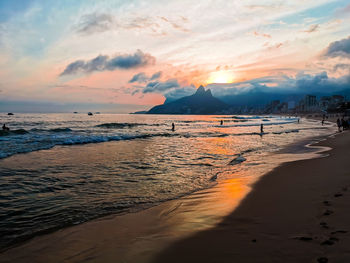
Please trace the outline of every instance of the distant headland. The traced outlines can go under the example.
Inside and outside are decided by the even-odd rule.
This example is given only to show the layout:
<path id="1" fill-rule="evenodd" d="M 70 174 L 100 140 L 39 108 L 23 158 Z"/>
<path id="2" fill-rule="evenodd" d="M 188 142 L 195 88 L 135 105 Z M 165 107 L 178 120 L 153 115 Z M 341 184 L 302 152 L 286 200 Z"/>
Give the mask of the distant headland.
<path id="1" fill-rule="evenodd" d="M 201 85 L 193 95 L 187 96 L 165 104 L 155 106 L 148 111 L 147 114 L 223 114 L 227 113 L 230 106 L 219 99 L 213 96 L 210 89 L 205 90 L 205 88 Z"/>

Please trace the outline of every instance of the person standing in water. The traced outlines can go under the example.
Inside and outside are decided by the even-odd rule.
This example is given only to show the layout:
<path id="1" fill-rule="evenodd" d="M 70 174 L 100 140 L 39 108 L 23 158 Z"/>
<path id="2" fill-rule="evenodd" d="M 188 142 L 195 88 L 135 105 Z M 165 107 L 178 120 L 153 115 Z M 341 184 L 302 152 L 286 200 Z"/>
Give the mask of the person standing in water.
<path id="1" fill-rule="evenodd" d="M 223 120 L 221 120 L 220 123 L 220 125 L 223 125 Z"/>
<path id="2" fill-rule="evenodd" d="M 5 124 L 3 124 L 2 129 L 4 131 L 9 131 L 10 129 L 8 127 L 7 128 Z"/>
<path id="3" fill-rule="evenodd" d="M 260 127 L 260 132 L 261 134 L 264 133 L 263 126 L 263 124 L 261 124 Z"/>
<path id="4" fill-rule="evenodd" d="M 176 124 L 172 123 L 172 131 L 175 131 L 175 125 Z"/>

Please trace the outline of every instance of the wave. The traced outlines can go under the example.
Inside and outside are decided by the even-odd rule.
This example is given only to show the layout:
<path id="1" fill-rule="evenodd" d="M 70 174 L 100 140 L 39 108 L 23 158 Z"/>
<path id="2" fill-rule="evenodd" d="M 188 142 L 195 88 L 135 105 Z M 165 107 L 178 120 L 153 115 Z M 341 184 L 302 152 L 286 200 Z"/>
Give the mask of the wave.
<path id="1" fill-rule="evenodd" d="M 111 129 L 118 129 L 127 128 L 131 128 L 139 126 L 159 126 L 159 124 L 155 124 L 137 123 L 105 123 L 97 125 L 95 127 Z"/>
<path id="2" fill-rule="evenodd" d="M 269 116 L 232 116 L 233 119 L 244 119 L 248 120 L 253 119 L 262 119 L 271 118 L 275 118 L 277 117 Z"/>
<path id="3" fill-rule="evenodd" d="M 240 124 L 224 125 L 215 125 L 212 127 L 222 128 L 239 127 L 257 126 L 259 126 L 262 124 L 260 123 L 244 123 Z M 295 120 L 285 120 L 287 121 L 271 122 L 267 123 L 263 123 L 264 126 L 276 125 L 289 124 L 294 123 L 297 121 Z"/>
<path id="4" fill-rule="evenodd" d="M 19 147 L 12 152 L 0 152 L 0 159 L 8 157 L 17 154 L 21 153 L 25 153 L 42 150 L 46 150 L 60 145 L 78 145 L 94 143 L 99 143 L 113 141 L 131 140 L 138 139 L 146 139 L 156 137 L 180 137 L 189 138 L 212 137 L 243 136 L 246 135 L 260 135 L 260 133 L 252 133 L 230 134 L 209 132 L 195 133 L 191 134 L 189 133 L 185 133 L 163 132 L 165 133 L 144 134 L 140 134 L 106 135 L 83 135 L 69 134 L 69 136 L 63 133 L 64 134 L 60 136 L 56 135 L 44 135 L 39 138 L 38 137 L 33 138 L 33 144 L 22 143 L 18 143 Z M 59 130 L 64 132 L 64 129 Z M 25 141 L 29 138 L 24 138 Z"/>
<path id="5" fill-rule="evenodd" d="M 229 162 L 228 165 L 234 165 L 239 164 L 247 160 L 246 159 L 246 158 L 241 155 L 242 154 L 237 154 L 236 157 Z"/>
<path id="6" fill-rule="evenodd" d="M 290 129 L 292 130 L 288 130 L 277 132 L 271 132 L 274 134 L 278 134 L 291 133 L 295 133 L 299 132 L 299 129 Z"/>
<path id="7" fill-rule="evenodd" d="M 67 127 L 65 128 L 58 128 L 46 129 L 34 128 L 29 131 L 33 132 L 70 132 L 73 130 Z"/>
<path id="8" fill-rule="evenodd" d="M 73 131 L 69 128 L 53 128 L 55 129 L 50 129 L 51 132 L 68 132 Z"/>
<path id="9" fill-rule="evenodd" d="M 0 136 L 4 136 L 15 135 L 27 134 L 29 132 L 24 129 L 18 129 L 16 130 L 11 130 L 7 131 L 3 130 L 0 130 Z"/>
<path id="10" fill-rule="evenodd" d="M 62 138 L 54 136 L 53 137 L 43 136 L 42 139 L 38 140 L 31 145 L 22 143 L 20 145 L 21 147 L 12 152 L 0 152 L 0 159 L 9 157 L 16 154 L 27 153 L 35 151 L 44 150 L 50 149 L 56 146 L 63 145 L 77 145 L 95 143 L 99 143 L 113 141 L 129 140 L 138 139 L 144 139 L 154 137 L 165 137 L 178 136 L 178 134 L 170 133 L 161 133 L 157 134 L 152 134 L 130 135 L 93 135 L 87 136 L 81 135 L 77 135 L 69 137 L 64 137 Z"/>
<path id="11" fill-rule="evenodd" d="M 65 140 L 56 144 L 57 145 L 74 145 L 83 144 L 96 143 L 112 141 L 128 140 L 139 139 L 144 139 L 154 137 L 167 137 L 178 136 L 178 134 L 168 133 L 161 133 L 157 134 L 152 134 L 130 135 L 109 135 L 111 136 L 103 135 L 83 136 L 79 136 L 68 138 Z"/>

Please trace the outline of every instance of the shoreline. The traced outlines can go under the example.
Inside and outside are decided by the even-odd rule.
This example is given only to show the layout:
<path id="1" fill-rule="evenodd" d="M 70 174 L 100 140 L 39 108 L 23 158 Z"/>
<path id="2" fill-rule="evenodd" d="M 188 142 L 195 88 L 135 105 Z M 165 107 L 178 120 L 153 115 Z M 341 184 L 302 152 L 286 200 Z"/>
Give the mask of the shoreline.
<path id="1" fill-rule="evenodd" d="M 229 215 L 216 227 L 196 234 L 174 243 L 158 255 L 154 262 L 282 262 L 334 262 L 350 262 L 350 216 L 347 210 L 350 199 L 350 175 L 347 165 L 349 153 L 350 139 L 348 131 L 331 136 L 315 145 L 332 147 L 324 153 L 323 158 L 310 159 L 288 162 L 284 163 L 262 177 L 236 210 Z"/>
<path id="2" fill-rule="evenodd" d="M 109 262 L 118 259 L 127 262 L 149 262 L 154 255 L 156 251 L 160 251 L 170 244 L 193 234 L 214 227 L 224 218 L 230 214 L 235 207 L 239 206 L 240 201 L 245 198 L 250 189 L 241 183 L 242 178 L 236 178 L 229 180 L 225 180 L 208 189 L 201 190 L 184 197 L 163 203 L 139 212 L 121 215 L 112 215 L 90 221 L 83 224 L 62 229 L 47 235 L 38 236 L 24 243 L 6 250 L 2 252 L 0 262 L 25 262 L 28 256 L 38 262 L 55 262 L 67 260 L 72 261 L 98 261 Z M 126 250 L 136 246 L 138 245 L 126 254 Z M 219 197 L 224 193 L 229 195 Z M 213 211 L 219 212 L 213 216 Z M 296 154 L 290 154 L 297 158 Z"/>

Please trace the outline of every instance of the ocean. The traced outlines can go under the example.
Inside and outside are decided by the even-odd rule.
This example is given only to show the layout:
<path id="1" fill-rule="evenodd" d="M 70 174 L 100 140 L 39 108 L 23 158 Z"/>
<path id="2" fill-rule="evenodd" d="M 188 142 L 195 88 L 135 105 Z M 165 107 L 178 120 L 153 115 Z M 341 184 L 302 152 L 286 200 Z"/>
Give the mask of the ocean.
<path id="1" fill-rule="evenodd" d="M 12 130 L 0 133 L 0 248 L 3 249 L 37 235 L 49 232 L 111 214 L 128 213 L 151 207 L 167 200 L 175 199 L 212 186 L 222 179 L 238 176 L 243 169 L 248 177 L 249 171 L 263 165 L 266 156 L 296 142 L 317 136 L 324 136 L 335 131 L 334 124 L 326 123 L 322 127 L 320 121 L 302 119 L 299 124 L 297 117 L 265 116 L 149 115 L 95 114 L 91 116 L 84 114 L 16 114 L 12 116 L 0 113 L 0 125 L 4 123 Z M 171 130 L 171 123 L 175 123 L 175 131 Z M 260 124 L 263 124 L 264 132 L 260 133 Z"/>

